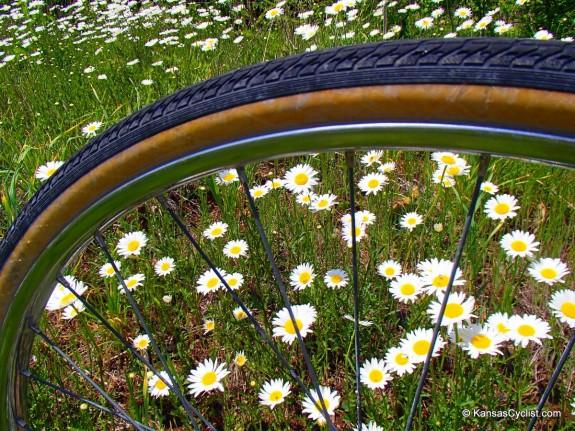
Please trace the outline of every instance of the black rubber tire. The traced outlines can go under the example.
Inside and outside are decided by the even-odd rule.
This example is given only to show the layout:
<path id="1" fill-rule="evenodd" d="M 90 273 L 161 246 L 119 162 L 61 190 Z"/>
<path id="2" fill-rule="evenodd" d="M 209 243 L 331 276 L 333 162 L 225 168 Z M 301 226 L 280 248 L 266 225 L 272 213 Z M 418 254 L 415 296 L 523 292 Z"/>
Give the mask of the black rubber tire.
<path id="1" fill-rule="evenodd" d="M 575 94 L 575 44 L 559 42 L 500 38 L 471 39 L 405 40 L 339 48 L 293 56 L 244 68 L 181 90 L 135 113 L 98 136 L 72 158 L 47 181 L 21 212 L 0 244 L 0 334 L 8 325 L 6 320 L 12 299 L 19 289 L 19 280 L 2 285 L 2 273 L 10 265 L 14 266 L 14 250 L 21 244 L 27 232 L 39 228 L 37 220 L 54 201 L 86 175 L 123 152 L 150 138 L 196 119 L 265 101 L 323 91 L 369 87 L 434 85 L 514 88 L 552 92 L 558 95 Z M 550 114 L 543 118 L 521 120 L 534 125 L 525 131 L 548 133 L 574 141 L 575 127 L 564 120 L 558 125 L 554 123 L 554 115 Z M 0 358 L 6 366 L 5 376 L 0 371 L 0 396 L 14 393 L 15 353 L 0 342 Z M 480 126 L 500 126 L 496 120 L 470 117 L 468 123 Z M 0 409 L 0 423 L 7 412 Z M 35 316 L 24 316 L 23 319 L 34 320 Z M 571 155 L 568 164 L 575 160 L 575 156 Z"/>

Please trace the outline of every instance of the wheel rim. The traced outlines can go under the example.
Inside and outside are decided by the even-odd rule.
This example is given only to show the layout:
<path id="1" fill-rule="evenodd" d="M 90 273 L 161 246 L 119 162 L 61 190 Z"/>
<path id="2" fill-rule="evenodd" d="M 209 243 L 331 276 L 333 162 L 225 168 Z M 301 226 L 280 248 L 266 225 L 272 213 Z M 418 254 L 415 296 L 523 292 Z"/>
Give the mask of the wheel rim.
<path id="1" fill-rule="evenodd" d="M 145 199 L 158 194 L 184 181 L 189 181 L 214 172 L 225 166 L 231 167 L 268 159 L 279 154 L 288 155 L 307 153 L 311 151 L 346 150 L 380 146 L 382 142 L 394 142 L 391 146 L 384 145 L 380 148 L 424 148 L 432 150 L 449 149 L 456 151 L 468 151 L 473 147 L 475 151 L 532 160 L 536 159 L 571 167 L 575 166 L 575 140 L 562 134 L 527 131 L 488 126 L 417 123 L 405 123 L 349 124 L 309 128 L 262 135 L 227 143 L 224 147 L 189 154 L 155 170 L 140 173 L 120 188 L 102 196 L 70 224 L 48 245 L 27 273 L 24 282 L 18 292 L 17 299 L 11 306 L 5 318 L 7 324 L 2 327 L 0 357 L 9 358 L 12 372 L 0 376 L 3 386 L 13 388 L 15 392 L 7 399 L 15 401 L 16 405 L 9 405 L 8 410 L 21 411 L 23 403 L 23 390 L 14 389 L 21 386 L 16 368 L 26 368 L 33 335 L 28 329 L 19 330 L 23 323 L 36 325 L 51 291 L 57 271 L 88 241 L 95 230 L 109 224 L 119 215 Z M 37 290 L 35 286 L 45 286 Z M 17 344 L 20 351 L 14 349 Z"/>

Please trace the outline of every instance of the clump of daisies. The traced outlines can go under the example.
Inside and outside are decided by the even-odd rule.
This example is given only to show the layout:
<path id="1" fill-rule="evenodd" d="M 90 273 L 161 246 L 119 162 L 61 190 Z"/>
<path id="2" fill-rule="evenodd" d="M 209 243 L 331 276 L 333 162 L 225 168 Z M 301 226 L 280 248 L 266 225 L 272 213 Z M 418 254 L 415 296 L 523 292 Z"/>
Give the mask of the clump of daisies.
<path id="1" fill-rule="evenodd" d="M 342 236 L 348 247 L 351 247 L 354 235 L 356 242 L 360 242 L 365 235 L 366 235 L 367 227 L 371 225 L 376 221 L 376 215 L 366 210 L 355 212 L 355 234 L 352 230 L 352 219 L 351 214 L 346 214 L 341 218 L 342 228 Z"/>

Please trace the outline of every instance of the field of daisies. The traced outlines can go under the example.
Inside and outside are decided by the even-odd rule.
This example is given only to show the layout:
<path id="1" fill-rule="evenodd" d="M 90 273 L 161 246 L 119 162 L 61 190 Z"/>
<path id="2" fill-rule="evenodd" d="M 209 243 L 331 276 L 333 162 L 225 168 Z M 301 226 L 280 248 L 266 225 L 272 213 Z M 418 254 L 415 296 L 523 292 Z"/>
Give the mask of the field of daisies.
<path id="1" fill-rule="evenodd" d="M 375 149 L 354 154 L 354 217 L 351 213 L 346 160 L 343 154 L 312 154 L 249 165 L 244 172 L 230 169 L 180 187 L 122 216 L 70 264 L 47 303 L 42 330 L 143 429 L 163 430 L 208 429 L 227 430 L 311 430 L 322 426 L 357 431 L 357 382 L 360 388 L 362 431 L 404 429 L 427 353 L 433 354 L 413 429 L 524 430 L 575 328 L 574 244 L 575 175 L 555 168 L 494 159 L 483 182 L 461 262 L 454 269 L 454 258 L 479 169 L 479 157 L 448 152 L 404 152 Z M 76 151 L 108 127 L 138 109 L 181 88 L 238 67 L 291 54 L 335 46 L 403 38 L 489 36 L 574 40 L 575 12 L 569 1 L 380 1 L 370 0 L 259 2 L 223 1 L 88 1 L 63 4 L 34 0 L 0 5 L 0 190 L 1 196 L 0 239 L 30 196 Z M 134 424 L 110 413 L 110 404 L 39 338 L 30 363 L 29 413 L 32 429 L 109 430 L 134 429 Z M 535 430 L 566 430 L 575 427 L 574 357 L 567 361 Z M 355 357 L 353 248 L 357 249 L 360 357 Z M 431 339 L 451 273 L 454 280 L 434 347 Z"/>

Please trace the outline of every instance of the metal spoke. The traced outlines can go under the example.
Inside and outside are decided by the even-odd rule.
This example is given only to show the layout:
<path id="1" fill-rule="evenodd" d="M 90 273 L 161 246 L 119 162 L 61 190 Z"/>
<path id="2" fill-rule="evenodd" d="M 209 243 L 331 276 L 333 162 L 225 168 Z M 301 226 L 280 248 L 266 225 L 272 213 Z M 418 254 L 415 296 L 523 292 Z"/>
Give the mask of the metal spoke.
<path id="1" fill-rule="evenodd" d="M 90 405 L 100 410 L 124 420 L 127 420 L 124 416 L 117 412 L 99 404 L 91 400 L 85 398 L 77 394 L 62 387 L 52 383 L 34 374 L 27 370 L 20 370 L 20 373 L 26 377 L 34 380 L 44 385 L 52 388 L 64 394 L 72 397 L 82 402 Z M 136 421 L 144 430 L 151 431 L 156 431 L 156 430 Z"/>
<path id="2" fill-rule="evenodd" d="M 66 279 L 66 278 L 60 275 L 57 280 L 66 287 L 107 329 L 111 331 L 114 335 L 124 346 L 130 350 L 132 354 L 162 381 L 168 386 L 168 388 L 176 393 L 174 386 L 169 379 L 165 379 L 157 369 L 144 357 L 137 351 L 131 343 L 127 340 L 116 330 L 110 324 L 104 317 L 81 296 L 77 293 Z M 192 412 L 208 427 L 213 430 L 216 430 L 203 415 L 195 408 L 190 404 L 186 398 L 183 398 L 182 403 L 189 407 Z"/>
<path id="3" fill-rule="evenodd" d="M 314 404 L 315 402 L 314 398 L 307 387 L 287 360 L 263 329 L 251 312 L 235 292 L 231 288 L 214 264 L 197 242 L 183 222 L 180 218 L 170 206 L 166 199 L 161 194 L 157 198 L 173 219 L 180 229 L 192 244 L 210 268 L 216 275 L 233 299 L 246 314 L 248 319 L 253 324 L 257 331 L 264 341 L 273 351 L 282 364 L 288 371 L 290 375 Z M 333 425 L 330 421 L 327 423 L 333 427 Z"/>
<path id="4" fill-rule="evenodd" d="M 437 321 L 434 327 L 432 339 L 419 382 L 412 404 L 405 430 L 410 431 L 416 414 L 424 383 L 428 373 L 431 359 L 439 333 L 446 307 L 456 274 L 466 241 L 476 207 L 481 185 L 486 174 L 490 159 L 490 155 L 482 155 L 479 164 L 478 175 L 464 225 L 455 256 L 448 284 L 445 290 L 444 296 Z"/>
<path id="5" fill-rule="evenodd" d="M 171 382 L 175 393 L 182 404 L 186 412 L 186 414 L 192 423 L 196 431 L 199 431 L 200 429 L 193 415 L 193 412 L 190 405 L 182 394 L 181 389 L 162 354 L 155 340 L 155 338 L 151 332 L 132 295 L 125 283 L 124 279 L 121 275 L 106 245 L 103 237 L 99 231 L 95 232 L 94 236 L 98 245 L 102 249 L 114 271 L 117 278 L 120 282 L 124 292 L 140 324 L 150 339 L 150 342 Z M 215 431 L 215 428 L 208 422 L 204 422 L 211 430 Z"/>
<path id="6" fill-rule="evenodd" d="M 531 431 L 534 427 L 538 419 L 545 404 L 550 395 L 552 390 L 555 385 L 559 375 L 573 348 L 575 344 L 575 330 L 572 336 L 561 357 L 559 362 L 555 369 L 551 379 L 541 398 L 536 410 L 537 414 L 531 418 L 527 431 Z"/>
<path id="7" fill-rule="evenodd" d="M 21 418 L 17 418 L 16 421 L 17 425 L 27 431 L 34 431 L 31 427 L 24 422 Z"/>
<path id="8" fill-rule="evenodd" d="M 253 198 L 250 193 L 245 168 L 242 166 L 237 168 L 238 175 L 249 203 L 251 212 L 267 256 L 272 269 L 275 281 L 291 320 L 293 326 L 295 330 L 297 340 L 301 350 L 306 366 L 314 387 L 317 393 L 322 410 L 322 413 L 330 429 L 335 430 L 334 426 L 330 419 L 319 387 L 319 383 L 308 352 L 298 327 L 289 298 L 273 253 L 265 232 L 256 206 Z M 310 397 L 312 402 L 317 405 L 313 397 Z"/>
<path id="9" fill-rule="evenodd" d="M 94 381 L 70 358 L 45 334 L 36 326 L 33 325 L 29 327 L 38 335 L 55 351 L 67 362 L 95 389 L 122 415 L 122 418 L 134 426 L 138 431 L 144 431 L 144 429 L 133 419 L 129 416 L 125 410 L 121 407 Z"/>
<path id="10" fill-rule="evenodd" d="M 357 405 L 356 409 L 357 421 L 357 430 L 362 431 L 362 416 L 361 397 L 360 358 L 360 330 L 359 323 L 360 301 L 358 284 L 357 255 L 356 221 L 355 218 L 355 197 L 354 174 L 354 163 L 353 152 L 349 151 L 345 153 L 348 172 L 350 207 L 351 214 L 352 246 L 352 278 L 354 302 L 354 338 L 355 358 L 356 380 L 356 399 Z"/>

